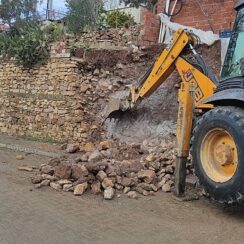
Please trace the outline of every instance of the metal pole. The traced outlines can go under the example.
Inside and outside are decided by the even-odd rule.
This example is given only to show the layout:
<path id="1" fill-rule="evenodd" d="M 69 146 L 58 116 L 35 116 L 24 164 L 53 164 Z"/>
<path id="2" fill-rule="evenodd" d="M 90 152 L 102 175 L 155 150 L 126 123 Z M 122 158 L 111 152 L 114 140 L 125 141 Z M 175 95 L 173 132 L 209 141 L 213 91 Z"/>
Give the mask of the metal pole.
<path id="1" fill-rule="evenodd" d="M 53 0 L 47 0 L 47 19 L 52 19 L 53 17 Z"/>

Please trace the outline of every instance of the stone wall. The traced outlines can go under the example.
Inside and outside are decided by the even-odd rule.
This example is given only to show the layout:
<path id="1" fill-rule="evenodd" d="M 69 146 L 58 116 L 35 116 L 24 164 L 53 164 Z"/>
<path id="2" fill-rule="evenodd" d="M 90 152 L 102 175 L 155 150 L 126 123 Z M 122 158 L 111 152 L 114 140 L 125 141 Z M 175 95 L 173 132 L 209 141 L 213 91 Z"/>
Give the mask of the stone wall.
<path id="1" fill-rule="evenodd" d="M 10 134 L 18 135 L 49 137 L 59 140 L 66 140 L 70 137 L 77 139 L 84 132 L 81 126 L 77 126 L 83 119 L 79 119 L 82 113 L 77 107 L 77 103 L 75 97 L 79 83 L 79 78 L 76 72 L 76 63 L 66 58 L 61 58 L 57 59 L 53 59 L 44 66 L 30 70 L 24 70 L 12 63 L 4 63 L 0 65 L 0 131 Z"/>
<path id="2" fill-rule="evenodd" d="M 137 67 L 141 65 L 136 58 L 137 65 L 131 64 L 130 71 L 121 63 L 127 56 L 130 63 L 135 61 L 129 59 L 135 55 L 133 51 L 123 50 L 104 50 L 94 49 L 86 50 L 86 57 L 82 58 L 70 57 L 63 43 L 56 43 L 52 49 L 52 58 L 44 65 L 35 67 L 29 70 L 24 69 L 14 64 L 13 61 L 0 64 L 0 133 L 5 133 L 18 136 L 30 136 L 34 139 L 39 137 L 64 142 L 68 141 L 90 146 L 94 143 L 95 144 L 105 137 L 103 132 L 101 115 L 110 93 L 115 91 L 124 84 L 124 78 L 128 79 L 132 76 L 141 72 Z M 100 57 L 103 59 L 93 60 L 89 57 Z M 111 56 L 114 60 L 111 64 Z"/>
<path id="3" fill-rule="evenodd" d="M 83 44 L 86 44 L 91 47 L 103 47 L 108 48 L 112 46 L 120 47 L 124 47 L 132 44 L 134 45 L 138 45 L 140 38 L 141 26 L 139 25 L 134 25 L 136 26 L 131 26 L 128 28 L 123 28 L 117 29 L 113 28 L 111 29 L 85 33 L 81 36 L 70 40 L 72 41 L 79 42 Z"/>

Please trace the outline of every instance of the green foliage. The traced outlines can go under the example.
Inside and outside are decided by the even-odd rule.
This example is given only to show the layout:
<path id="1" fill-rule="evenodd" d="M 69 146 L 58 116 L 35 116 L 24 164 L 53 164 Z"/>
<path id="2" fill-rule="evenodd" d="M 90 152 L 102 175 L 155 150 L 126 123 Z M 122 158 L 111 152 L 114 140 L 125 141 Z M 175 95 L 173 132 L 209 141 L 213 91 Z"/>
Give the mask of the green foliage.
<path id="1" fill-rule="evenodd" d="M 103 1 L 101 0 L 66 0 L 67 4 L 66 4 L 68 11 L 67 20 L 68 30 L 73 33 L 78 34 L 83 33 L 81 32 L 97 29 L 99 25 L 99 16 L 103 10 Z"/>
<path id="2" fill-rule="evenodd" d="M 16 21 L 18 21 L 22 19 L 32 19 L 36 17 L 37 15 L 37 6 L 40 1 L 41 3 L 41 0 L 1 0 L 0 7 L 0 17 L 3 22 L 8 24 L 11 26 Z"/>
<path id="3" fill-rule="evenodd" d="M 43 63 L 49 56 L 50 47 L 49 43 L 55 40 L 55 35 L 53 35 L 53 32 L 46 28 L 42 28 L 40 24 L 34 21 L 19 21 L 21 22 L 16 22 L 14 26 L 10 28 L 10 31 L 0 33 L 0 51 L 2 59 L 5 59 L 10 57 L 14 57 L 17 64 L 25 67 L 30 68 L 34 65 L 39 63 Z"/>
<path id="4" fill-rule="evenodd" d="M 110 27 L 114 28 L 118 28 L 128 26 L 134 25 L 135 23 L 134 18 L 129 14 L 124 13 L 124 12 L 117 11 L 113 11 L 109 13 L 107 17 L 107 22 Z"/>
<path id="5" fill-rule="evenodd" d="M 65 28 L 63 23 L 57 23 L 53 22 L 55 23 L 50 23 L 49 25 L 44 28 L 44 33 L 50 37 L 49 41 L 56 41 L 62 39 L 62 38 L 65 34 Z"/>
<path id="6" fill-rule="evenodd" d="M 68 43 L 68 47 L 72 56 L 74 56 L 77 49 L 81 49 L 88 50 L 90 48 L 89 44 L 77 41 L 71 41 Z"/>
<path id="7" fill-rule="evenodd" d="M 120 2 L 124 2 L 126 5 L 130 5 L 129 6 L 138 8 L 141 4 L 142 5 L 150 9 L 152 9 L 154 4 L 158 3 L 157 2 L 157 0 L 120 0 Z"/>

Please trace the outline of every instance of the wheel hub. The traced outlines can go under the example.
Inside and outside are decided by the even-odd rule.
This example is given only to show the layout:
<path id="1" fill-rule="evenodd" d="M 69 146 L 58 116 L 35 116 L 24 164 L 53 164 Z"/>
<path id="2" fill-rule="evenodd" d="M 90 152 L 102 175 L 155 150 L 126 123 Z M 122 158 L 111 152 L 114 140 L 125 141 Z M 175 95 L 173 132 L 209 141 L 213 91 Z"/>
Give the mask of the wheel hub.
<path id="1" fill-rule="evenodd" d="M 201 160 L 203 168 L 208 177 L 214 181 L 223 183 L 231 179 L 234 175 L 237 168 L 238 162 L 238 155 L 237 148 L 235 142 L 233 138 L 225 129 L 215 128 L 208 132 L 204 138 L 201 144 L 200 153 Z"/>
<path id="2" fill-rule="evenodd" d="M 218 145 L 215 149 L 215 155 L 216 161 L 222 165 L 222 166 L 231 165 L 229 164 L 234 164 L 234 147 L 233 149 L 230 145 L 226 145 L 224 142 L 222 145 Z"/>

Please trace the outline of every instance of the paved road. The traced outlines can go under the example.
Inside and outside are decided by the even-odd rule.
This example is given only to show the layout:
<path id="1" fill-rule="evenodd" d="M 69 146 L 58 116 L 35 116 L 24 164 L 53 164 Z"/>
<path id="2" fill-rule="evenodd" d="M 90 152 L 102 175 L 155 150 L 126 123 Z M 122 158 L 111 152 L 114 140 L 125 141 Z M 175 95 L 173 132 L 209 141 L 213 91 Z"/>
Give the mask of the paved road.
<path id="1" fill-rule="evenodd" d="M 99 197 L 95 197 L 88 194 L 82 197 L 75 197 L 69 193 L 56 192 L 48 188 L 39 190 L 33 188 L 29 181 L 31 173 L 19 172 L 15 169 L 19 164 L 39 165 L 48 159 L 30 155 L 23 161 L 17 161 L 15 157 L 17 153 L 6 150 L 0 150 L 0 244 L 40 244 L 64 244 L 68 243 L 75 244 L 98 243 L 111 244 L 164 243 L 168 244 L 189 243 L 225 243 L 244 243 L 244 208 L 224 208 L 211 203 L 204 199 L 199 201 L 183 203 L 175 201 L 170 194 L 161 193 L 154 197 L 144 198 L 133 200 L 123 197 L 108 202 Z"/>

